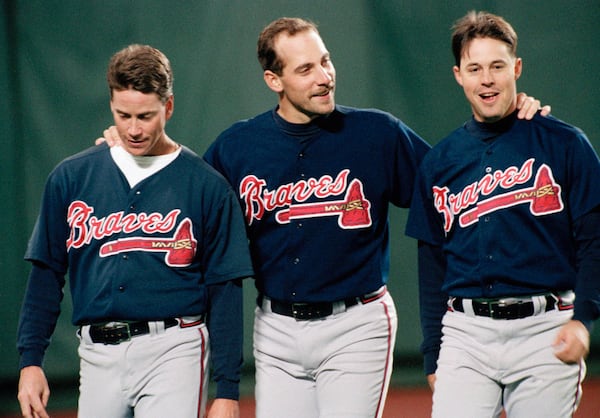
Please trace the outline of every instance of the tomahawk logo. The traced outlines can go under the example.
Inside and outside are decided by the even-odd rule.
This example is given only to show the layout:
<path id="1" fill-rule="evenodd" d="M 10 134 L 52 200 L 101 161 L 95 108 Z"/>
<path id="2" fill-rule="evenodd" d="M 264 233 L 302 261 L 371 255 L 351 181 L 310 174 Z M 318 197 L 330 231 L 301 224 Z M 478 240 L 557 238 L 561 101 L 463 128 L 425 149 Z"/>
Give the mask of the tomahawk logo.
<path id="1" fill-rule="evenodd" d="M 341 171 L 335 178 L 327 175 L 280 186 L 273 191 L 266 188 L 266 181 L 253 176 L 246 176 L 240 184 L 240 195 L 246 206 L 245 214 L 248 224 L 252 224 L 253 221 L 262 219 L 266 212 L 275 212 L 275 218 L 278 223 L 285 224 L 292 220 L 330 216 L 337 217 L 338 225 L 343 229 L 355 229 L 369 227 L 372 223 L 370 212 L 371 205 L 364 195 L 362 182 L 357 179 L 347 182 L 350 171 L 346 169 Z M 343 200 L 327 200 L 327 198 L 344 194 Z M 304 203 L 311 197 L 317 197 L 321 201 L 312 203 Z"/>
<path id="2" fill-rule="evenodd" d="M 535 217 L 563 211 L 564 206 L 561 193 L 561 186 L 555 182 L 551 168 L 545 164 L 541 165 L 536 173 L 533 187 L 524 188 L 501 194 L 480 201 L 479 196 L 491 194 L 497 187 L 508 188 L 531 180 L 534 158 L 525 162 L 521 168 L 511 167 L 504 171 L 499 171 L 467 187 L 461 192 L 457 194 L 449 194 L 448 187 L 440 188 L 435 186 L 433 190 L 435 207 L 444 217 L 444 228 L 447 233 L 451 230 L 455 215 L 459 214 L 459 225 L 463 228 L 477 223 L 480 217 L 501 209 L 523 204 L 529 204 L 529 210 Z M 469 210 L 463 210 L 474 204 Z"/>
<path id="3" fill-rule="evenodd" d="M 134 235 L 137 231 L 147 235 L 159 233 L 170 234 L 175 228 L 181 209 L 174 209 L 165 215 L 157 212 L 149 213 L 132 213 L 116 212 L 100 218 L 94 215 L 94 208 L 83 201 L 77 200 L 70 204 L 67 213 L 67 221 L 71 230 L 66 243 L 67 251 L 88 245 L 94 240 L 103 240 L 108 237 L 119 234 Z M 174 267 L 186 267 L 192 263 L 197 249 L 197 242 L 194 237 L 192 223 L 189 218 L 184 218 L 177 227 L 174 234 L 171 238 L 134 237 L 122 238 L 105 243 L 100 250 L 100 257 L 106 257 L 125 252 L 138 251 L 165 252 L 165 264 Z"/>
<path id="4" fill-rule="evenodd" d="M 191 264 L 196 253 L 197 246 L 197 242 L 193 235 L 191 219 L 185 218 L 179 225 L 173 236 L 174 237 L 168 238 L 134 237 L 119 239 L 105 243 L 100 249 L 100 256 L 105 257 L 131 251 L 165 252 L 165 262 L 168 266 L 175 267 L 185 267 Z"/>
<path id="5" fill-rule="evenodd" d="M 329 216 L 338 216 L 338 226 L 344 229 L 352 229 L 366 227 L 371 225 L 370 208 L 370 202 L 365 198 L 361 181 L 354 179 L 350 185 L 343 200 L 318 203 L 294 204 L 290 205 L 288 209 L 283 209 L 276 213 L 276 218 L 279 223 L 287 223 L 292 219 L 296 219 Z"/>

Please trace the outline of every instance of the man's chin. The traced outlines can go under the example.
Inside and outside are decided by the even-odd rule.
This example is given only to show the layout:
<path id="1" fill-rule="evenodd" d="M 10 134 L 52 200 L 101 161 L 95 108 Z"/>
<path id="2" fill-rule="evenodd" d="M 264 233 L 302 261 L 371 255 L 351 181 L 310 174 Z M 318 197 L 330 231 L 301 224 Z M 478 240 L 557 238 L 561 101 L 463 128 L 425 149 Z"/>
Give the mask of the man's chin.
<path id="1" fill-rule="evenodd" d="M 147 146 L 143 143 L 127 143 L 124 147 L 126 151 L 132 155 L 137 156 L 145 156 L 148 152 Z"/>
<path id="2" fill-rule="evenodd" d="M 322 104 L 315 109 L 315 113 L 321 116 L 326 116 L 332 113 L 335 109 L 335 102 L 331 99 L 328 103 L 324 104 Z"/>
<path id="3" fill-rule="evenodd" d="M 489 123 L 497 122 L 498 121 L 502 119 L 505 115 L 500 112 L 490 111 L 481 111 L 479 112 L 474 112 L 475 118 L 478 122 Z"/>

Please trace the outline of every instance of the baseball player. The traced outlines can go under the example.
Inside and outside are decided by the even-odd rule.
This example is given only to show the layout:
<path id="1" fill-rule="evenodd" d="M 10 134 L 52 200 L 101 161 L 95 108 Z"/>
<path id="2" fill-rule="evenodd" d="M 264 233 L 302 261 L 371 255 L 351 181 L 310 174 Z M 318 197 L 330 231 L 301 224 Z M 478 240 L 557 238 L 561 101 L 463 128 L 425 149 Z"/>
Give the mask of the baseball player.
<path id="1" fill-rule="evenodd" d="M 535 116 L 530 123 L 516 119 L 516 81 L 522 73 L 522 60 L 516 56 L 517 36 L 511 25 L 499 16 L 483 12 L 470 12 L 455 24 L 451 42 L 455 59 L 454 75 L 471 105 L 473 117 L 434 147 L 422 161 L 407 225 L 407 234 L 419 239 L 420 303 L 426 373 L 433 389 L 433 417 L 499 417 L 503 407 L 509 418 L 534 417 L 571 417 L 579 403 L 589 343 L 589 330 L 600 311 L 600 182 L 600 161 L 583 131 L 552 117 Z"/>
<path id="2" fill-rule="evenodd" d="M 32 266 L 18 329 L 21 374 L 18 397 L 24 417 L 47 417 L 48 384 L 41 367 L 44 355 L 59 314 L 65 276 L 68 271 L 73 303 L 73 323 L 78 327 L 80 366 L 79 417 L 205 417 L 209 353 L 212 358 L 213 376 L 217 383 L 216 396 L 208 417 L 239 417 L 238 390 L 242 350 L 241 279 L 252 275 L 244 223 L 236 195 L 223 177 L 192 152 L 167 136 L 164 126 L 173 113 L 172 72 L 168 59 L 159 51 L 149 46 L 131 45 L 111 57 L 107 75 L 111 96 L 110 104 L 118 132 L 123 139 L 120 147 L 93 147 L 66 159 L 53 170 L 47 181 L 39 216 L 25 256 Z"/>
<path id="3" fill-rule="evenodd" d="M 381 417 L 390 377 L 397 321 L 393 300 L 386 290 L 389 268 L 389 240 L 388 205 L 407 207 L 410 201 L 416 169 L 429 146 L 405 124 L 388 113 L 335 105 L 336 72 L 330 56 L 314 24 L 302 19 L 281 17 L 264 28 L 258 39 L 258 58 L 264 71 L 264 82 L 279 98 L 276 108 L 248 120 L 238 122 L 221 134 L 204 155 L 206 160 L 225 176 L 238 192 L 247 222 L 258 292 L 254 329 L 254 352 L 256 363 L 256 418 L 357 417 Z"/>
<path id="4" fill-rule="evenodd" d="M 409 205 L 416 166 L 430 147 L 400 120 L 384 112 L 336 106 L 334 101 L 335 71 L 329 54 L 314 25 L 304 20 L 283 18 L 273 22 L 262 31 L 258 43 L 258 53 L 267 86 L 279 96 L 279 106 L 252 119 L 235 124 L 220 135 L 205 154 L 206 160 L 225 176 L 238 192 L 245 212 L 259 293 L 254 326 L 254 353 L 256 364 L 256 418 L 357 417 L 381 417 L 390 376 L 397 323 L 395 307 L 385 285 L 388 273 L 388 203 L 403 207 Z"/>

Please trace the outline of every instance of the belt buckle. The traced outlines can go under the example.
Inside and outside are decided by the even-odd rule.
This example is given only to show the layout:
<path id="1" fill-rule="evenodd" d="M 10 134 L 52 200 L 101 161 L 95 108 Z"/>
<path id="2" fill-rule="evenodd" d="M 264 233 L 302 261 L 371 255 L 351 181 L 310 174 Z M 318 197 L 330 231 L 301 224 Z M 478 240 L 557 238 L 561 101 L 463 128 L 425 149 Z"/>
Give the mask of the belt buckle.
<path id="1" fill-rule="evenodd" d="M 315 303 L 314 304 L 308 303 L 292 303 L 291 308 L 292 312 L 291 313 L 293 318 L 297 320 L 310 320 L 315 319 L 322 318 L 329 315 L 333 313 L 332 305 L 326 306 L 325 304 Z"/>
<path id="2" fill-rule="evenodd" d="M 490 313 L 490 318 L 495 319 L 511 319 L 522 318 L 523 312 L 524 307 L 525 309 L 525 304 L 531 302 L 522 298 L 505 298 L 490 302 L 489 301 L 488 305 Z"/>
<path id="3" fill-rule="evenodd" d="M 105 325 L 100 328 L 104 341 L 102 342 L 106 345 L 117 345 L 123 342 L 131 340 L 131 333 L 129 324 L 125 322 L 112 322 Z"/>
<path id="4" fill-rule="evenodd" d="M 520 304 L 524 302 L 523 299 L 515 298 L 503 298 L 493 302 L 494 303 L 496 303 L 498 307 L 505 307 L 511 305 Z"/>
<path id="5" fill-rule="evenodd" d="M 489 317 L 492 319 L 504 319 L 507 313 L 504 309 L 519 302 L 511 298 L 502 299 L 487 301 L 485 303 L 487 306 L 489 313 Z"/>
<path id="6" fill-rule="evenodd" d="M 299 320 L 303 320 L 310 319 L 312 315 L 311 314 L 307 308 L 309 305 L 306 303 L 292 303 L 291 306 L 291 313 L 293 318 Z"/>

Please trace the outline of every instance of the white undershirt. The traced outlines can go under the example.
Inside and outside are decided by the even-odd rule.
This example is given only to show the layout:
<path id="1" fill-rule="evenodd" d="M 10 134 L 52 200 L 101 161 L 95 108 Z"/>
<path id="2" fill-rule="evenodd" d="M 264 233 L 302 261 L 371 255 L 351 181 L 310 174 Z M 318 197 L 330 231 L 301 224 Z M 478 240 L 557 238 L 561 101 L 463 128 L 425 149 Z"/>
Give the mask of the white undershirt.
<path id="1" fill-rule="evenodd" d="M 116 164 L 125 176 L 129 184 L 132 188 L 141 181 L 154 174 L 168 165 L 179 155 L 182 147 L 178 147 L 176 151 L 165 155 L 151 156 L 135 156 L 129 153 L 120 146 L 114 146 L 110 148 L 111 155 Z"/>

